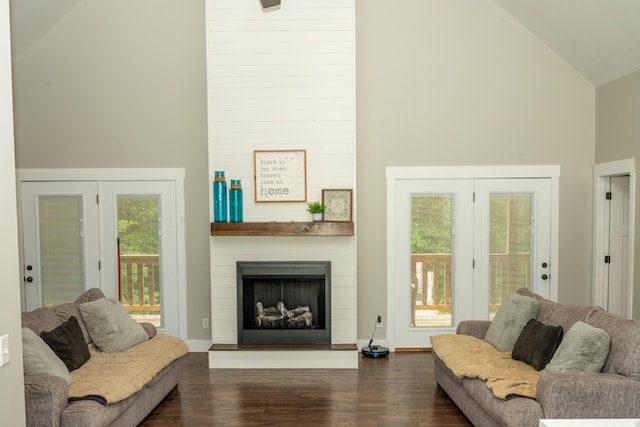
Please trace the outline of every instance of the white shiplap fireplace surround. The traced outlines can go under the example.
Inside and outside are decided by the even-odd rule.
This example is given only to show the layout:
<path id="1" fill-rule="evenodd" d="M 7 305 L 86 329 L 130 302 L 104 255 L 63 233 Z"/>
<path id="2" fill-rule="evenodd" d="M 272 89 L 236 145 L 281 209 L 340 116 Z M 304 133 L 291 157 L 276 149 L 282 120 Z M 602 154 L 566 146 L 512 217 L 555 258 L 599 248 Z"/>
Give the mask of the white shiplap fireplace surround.
<path id="1" fill-rule="evenodd" d="M 353 189 L 355 209 L 355 0 L 283 0 L 279 9 L 263 11 L 258 0 L 207 0 L 207 60 L 209 151 L 209 172 L 213 180 L 215 170 L 224 170 L 227 180 L 240 179 L 243 185 L 244 222 L 309 222 L 310 217 L 303 202 L 255 203 L 253 150 L 306 150 L 307 201 L 322 200 L 322 189 Z M 237 299 L 236 262 L 241 261 L 331 261 L 331 341 L 333 345 L 357 343 L 355 236 L 212 236 L 211 241 L 211 304 L 212 348 L 209 352 L 209 368 L 357 368 L 358 350 L 273 349 L 257 351 L 232 350 L 238 342 L 236 303 Z"/>

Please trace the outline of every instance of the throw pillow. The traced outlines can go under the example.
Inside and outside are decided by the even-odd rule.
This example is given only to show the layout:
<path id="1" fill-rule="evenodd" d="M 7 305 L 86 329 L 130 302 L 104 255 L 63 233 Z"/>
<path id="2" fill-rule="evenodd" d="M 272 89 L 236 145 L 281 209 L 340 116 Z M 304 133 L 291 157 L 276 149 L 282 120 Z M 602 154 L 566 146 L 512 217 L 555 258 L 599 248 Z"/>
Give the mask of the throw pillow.
<path id="1" fill-rule="evenodd" d="M 555 354 L 545 369 L 546 372 L 556 373 L 559 372 L 591 372 L 595 373 L 600 372 L 607 358 L 610 344 L 610 337 L 608 333 L 602 329 L 594 327 L 581 321 L 577 321 L 570 329 L 559 346 Z"/>
<path id="2" fill-rule="evenodd" d="M 49 332 L 43 332 L 39 335 L 45 342 L 65 364 L 70 372 L 82 366 L 91 357 L 83 333 L 75 316 L 71 316 L 66 322 Z"/>
<path id="3" fill-rule="evenodd" d="M 538 371 L 543 370 L 552 358 L 562 340 L 563 331 L 561 326 L 556 326 L 546 325 L 532 318 L 522 331 L 514 346 L 511 357 L 515 360 L 520 360 L 532 366 Z"/>
<path id="4" fill-rule="evenodd" d="M 538 309 L 537 301 L 535 299 L 512 292 L 508 296 L 506 300 L 502 303 L 488 329 L 484 340 L 490 343 L 499 351 L 504 352 L 512 351 L 514 345 L 528 321 L 536 317 Z"/>
<path id="5" fill-rule="evenodd" d="M 24 376 L 56 376 L 61 377 L 66 381 L 67 385 L 71 385 L 71 377 L 68 370 L 65 365 L 45 342 L 34 332 L 31 329 L 23 327 L 22 332 L 23 360 Z"/>
<path id="6" fill-rule="evenodd" d="M 111 353 L 119 352 L 139 343 L 145 341 L 149 338 L 143 327 L 131 317 L 121 303 L 112 299 L 103 298 L 89 302 L 80 304 L 79 307 L 88 330 L 95 345 L 104 352 Z"/>

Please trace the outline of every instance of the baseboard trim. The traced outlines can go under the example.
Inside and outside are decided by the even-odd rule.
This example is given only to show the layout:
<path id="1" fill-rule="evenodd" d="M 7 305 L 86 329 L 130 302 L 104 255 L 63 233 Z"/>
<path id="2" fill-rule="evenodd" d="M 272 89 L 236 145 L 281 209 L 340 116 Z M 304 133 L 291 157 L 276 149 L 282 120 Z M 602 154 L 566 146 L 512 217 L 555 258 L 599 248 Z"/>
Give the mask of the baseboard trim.
<path id="1" fill-rule="evenodd" d="M 206 352 L 208 351 L 210 346 L 211 346 L 211 340 L 187 340 L 186 342 L 189 348 L 189 352 Z"/>

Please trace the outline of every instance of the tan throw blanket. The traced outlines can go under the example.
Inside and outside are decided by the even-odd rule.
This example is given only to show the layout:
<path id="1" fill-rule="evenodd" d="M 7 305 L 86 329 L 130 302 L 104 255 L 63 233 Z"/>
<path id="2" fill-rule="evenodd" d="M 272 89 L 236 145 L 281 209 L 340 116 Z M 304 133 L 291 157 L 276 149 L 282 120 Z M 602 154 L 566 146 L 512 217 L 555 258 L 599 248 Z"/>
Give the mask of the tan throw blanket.
<path id="1" fill-rule="evenodd" d="M 118 402 L 134 394 L 140 390 L 158 373 L 170 363 L 188 352 L 188 348 L 184 342 L 173 336 L 159 334 L 155 337 L 121 352 L 112 354 L 99 351 L 95 346 L 90 345 L 91 358 L 78 369 L 71 372 L 72 382 L 69 388 L 69 400 L 85 399 L 91 396 L 96 400 L 106 404 Z"/>
<path id="2" fill-rule="evenodd" d="M 488 342 L 471 336 L 463 335 L 440 335 L 431 337 L 432 346 L 433 350 L 457 378 L 478 378 L 484 380 L 487 386 L 496 397 L 505 400 L 518 396 L 536 399 L 536 384 L 542 373 L 537 371 L 531 366 L 521 361 L 511 359 L 511 352 L 499 352 Z"/>

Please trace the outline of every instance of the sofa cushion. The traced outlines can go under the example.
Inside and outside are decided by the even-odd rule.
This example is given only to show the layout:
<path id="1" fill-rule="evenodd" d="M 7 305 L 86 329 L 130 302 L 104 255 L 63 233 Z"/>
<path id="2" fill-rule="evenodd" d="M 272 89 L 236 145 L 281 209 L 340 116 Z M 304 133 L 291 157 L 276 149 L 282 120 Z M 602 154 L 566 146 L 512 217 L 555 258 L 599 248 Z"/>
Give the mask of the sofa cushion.
<path id="1" fill-rule="evenodd" d="M 74 302 L 75 304 L 79 304 L 88 302 L 103 298 L 105 298 L 104 293 L 98 288 L 90 288 L 81 294 Z"/>
<path id="2" fill-rule="evenodd" d="M 587 317 L 596 312 L 603 312 L 604 310 L 597 306 L 578 306 L 559 304 L 550 300 L 546 299 L 526 288 L 519 288 L 516 293 L 534 298 L 538 303 L 538 311 L 536 319 L 542 323 L 557 326 L 562 326 L 563 331 L 568 331 L 576 321 L 586 321 Z"/>
<path id="3" fill-rule="evenodd" d="M 78 303 L 64 303 L 59 305 L 52 308 L 62 323 L 68 321 L 71 317 L 75 317 L 80 328 L 82 332 L 86 343 L 90 343 L 91 339 L 81 314 Z"/>
<path id="4" fill-rule="evenodd" d="M 540 404 L 535 399 L 523 397 L 514 397 L 508 400 L 496 399 L 491 391 L 482 380 L 465 378 L 462 381 L 462 386 L 468 393 L 467 398 L 474 400 L 487 412 L 488 416 L 497 420 L 497 423 L 485 424 L 476 424 L 480 425 L 523 426 L 537 426 L 539 423 L 539 419 L 544 418 L 543 410 Z"/>
<path id="5" fill-rule="evenodd" d="M 66 381 L 67 385 L 71 384 L 71 377 L 68 370 L 62 361 L 44 341 L 29 328 L 23 327 L 22 332 L 23 362 L 24 376 L 56 376 L 61 377 Z"/>
<path id="6" fill-rule="evenodd" d="M 93 301 L 80 304 L 79 307 L 92 339 L 95 345 L 101 350 L 108 353 L 115 353 L 126 349 L 134 345 L 147 340 L 149 337 L 144 328 L 133 319 L 122 305 L 121 303 L 112 299 L 103 298 Z"/>
<path id="7" fill-rule="evenodd" d="M 21 317 L 22 326 L 31 329 L 38 337 L 42 331 L 50 331 L 61 325 L 62 321 L 58 317 L 53 309 L 49 307 L 43 307 L 27 312 L 22 312 Z"/>
<path id="8" fill-rule="evenodd" d="M 588 323 L 595 327 L 603 329 L 609 334 L 611 340 L 609 352 L 607 359 L 602 369 L 603 372 L 622 375 L 634 378 L 640 380 L 640 341 L 640 320 L 627 320 L 615 315 L 601 311 L 592 313 L 587 320 Z"/>
<path id="9" fill-rule="evenodd" d="M 512 358 L 516 360 L 520 360 L 532 366 L 538 371 L 542 370 L 548 364 L 562 340 L 563 332 L 562 327 L 556 326 L 546 325 L 532 318 L 527 324 L 520 335 L 514 346 L 512 354 Z"/>
<path id="10" fill-rule="evenodd" d="M 600 328 L 596 328 L 581 321 L 577 321 L 567 333 L 545 370 L 550 373 L 567 372 L 600 372 L 609 352 L 609 346 L 610 338 L 606 331 Z"/>
<path id="11" fill-rule="evenodd" d="M 41 337 L 45 342 L 64 363 L 69 371 L 73 371 L 83 365 L 90 357 L 89 349 L 79 325 L 76 317 L 72 316 L 71 318 L 52 331 L 48 332 L 45 331 L 41 333 Z"/>
<path id="12" fill-rule="evenodd" d="M 538 308 L 537 303 L 535 299 L 512 292 L 508 296 L 506 300 L 502 303 L 486 333 L 485 340 L 493 345 L 498 351 L 505 352 L 512 351 L 514 345 L 528 321 L 536 317 Z"/>

